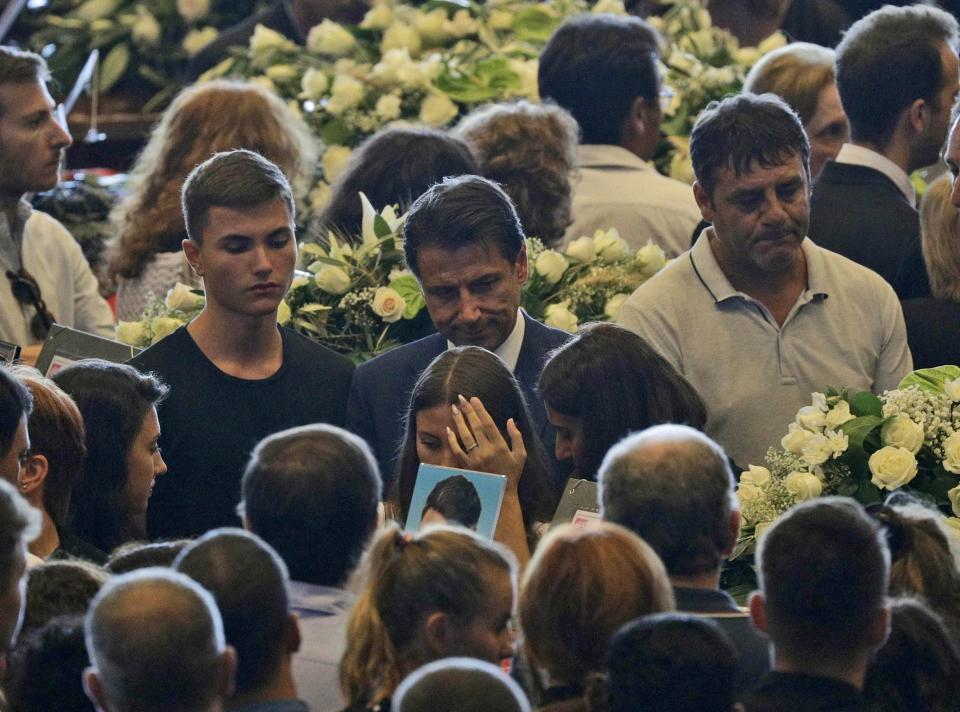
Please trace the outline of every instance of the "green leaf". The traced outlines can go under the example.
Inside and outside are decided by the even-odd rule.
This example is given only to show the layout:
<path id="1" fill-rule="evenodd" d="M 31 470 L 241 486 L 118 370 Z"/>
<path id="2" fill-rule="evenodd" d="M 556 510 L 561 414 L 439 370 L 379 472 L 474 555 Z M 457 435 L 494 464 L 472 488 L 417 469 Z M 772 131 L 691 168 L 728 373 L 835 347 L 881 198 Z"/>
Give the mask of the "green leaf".
<path id="1" fill-rule="evenodd" d="M 867 480 L 862 480 L 859 487 L 851 496 L 862 504 L 865 505 L 882 502 L 884 498 L 884 494 Z"/>
<path id="2" fill-rule="evenodd" d="M 378 214 L 374 217 L 374 221 L 373 225 L 374 233 L 378 238 L 384 238 L 392 234 L 393 232 L 385 218 Z"/>
<path id="3" fill-rule="evenodd" d="M 396 291 L 404 298 L 406 305 L 403 314 L 403 319 L 413 319 L 425 306 L 425 301 L 420 286 L 415 277 L 411 275 L 405 275 L 390 282 L 388 286 Z"/>
<path id="4" fill-rule="evenodd" d="M 320 136 L 323 142 L 328 145 L 348 145 L 353 134 L 342 119 L 338 118 L 325 124 L 320 132 Z"/>
<path id="5" fill-rule="evenodd" d="M 865 416 L 869 415 L 878 417 L 882 417 L 882 402 L 879 397 L 872 393 L 864 391 L 854 394 L 849 400 L 851 411 L 855 416 Z"/>
<path id="6" fill-rule="evenodd" d="M 100 64 L 100 75 L 99 88 L 101 93 L 107 93 L 113 86 L 124 74 L 129 64 L 131 52 L 128 43 L 120 43 L 113 47 L 102 60 Z"/>
<path id="7" fill-rule="evenodd" d="M 541 8 L 533 7 L 521 11 L 516 15 L 513 26 L 513 30 L 517 40 L 533 42 L 544 43 L 549 39 L 558 23 L 558 19 Z"/>
<path id="8" fill-rule="evenodd" d="M 864 447 L 864 442 L 875 429 L 882 425 L 884 418 L 873 415 L 866 415 L 855 418 L 841 425 L 840 428 L 848 437 L 849 442 L 848 453 L 858 457 L 865 458 L 867 454 Z"/>
<path id="9" fill-rule="evenodd" d="M 902 389 L 914 385 L 925 391 L 939 394 L 944 392 L 944 382 L 960 378 L 960 367 L 951 365 L 937 367 L 917 370 L 907 375 L 900 383 L 898 387 Z"/>
<path id="10" fill-rule="evenodd" d="M 346 268 L 346 263 L 342 260 L 321 255 L 316 255 L 314 262 L 315 264 L 317 262 L 342 268 Z M 313 265 L 307 268 L 310 269 Z"/>
<path id="11" fill-rule="evenodd" d="M 960 484 L 960 480 L 955 475 L 943 474 L 935 477 L 929 485 L 924 488 L 927 493 L 935 499 L 938 504 L 948 502 L 949 499 L 947 495 L 948 491 Z"/>

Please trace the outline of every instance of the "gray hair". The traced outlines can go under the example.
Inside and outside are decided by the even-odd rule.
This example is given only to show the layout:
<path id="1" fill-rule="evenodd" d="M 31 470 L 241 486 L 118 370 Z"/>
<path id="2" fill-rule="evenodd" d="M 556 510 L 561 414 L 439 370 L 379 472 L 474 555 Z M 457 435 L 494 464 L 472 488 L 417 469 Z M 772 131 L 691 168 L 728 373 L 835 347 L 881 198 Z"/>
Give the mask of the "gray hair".
<path id="1" fill-rule="evenodd" d="M 188 577 L 165 568 L 147 568 L 112 578 L 95 597 L 85 618 L 85 642 L 92 665 L 107 698 L 117 712 L 164 712 L 175 709 L 181 712 L 206 710 L 220 692 L 222 655 L 226 647 L 221 618 L 212 596 Z"/>
<path id="2" fill-rule="evenodd" d="M 394 696 L 396 712 L 530 712 L 530 705 L 519 685 L 498 667 L 490 663 L 471 658 L 455 657 L 436 661 L 420 668 L 407 677 L 398 688 Z"/>
<path id="3" fill-rule="evenodd" d="M 734 478 L 724 450 L 706 435 L 688 426 L 668 424 L 654 426 L 629 436 L 609 450 L 601 466 L 598 477 L 602 518 L 633 530 L 657 552 L 671 576 L 694 575 L 714 571 L 719 567 L 732 544 L 731 513 L 735 509 Z"/>

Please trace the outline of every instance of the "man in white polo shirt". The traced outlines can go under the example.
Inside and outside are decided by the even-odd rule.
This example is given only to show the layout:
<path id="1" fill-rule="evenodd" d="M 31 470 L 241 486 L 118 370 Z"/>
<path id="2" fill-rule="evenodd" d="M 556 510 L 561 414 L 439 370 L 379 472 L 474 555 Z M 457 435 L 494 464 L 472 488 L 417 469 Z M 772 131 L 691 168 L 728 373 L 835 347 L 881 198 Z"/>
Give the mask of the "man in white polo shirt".
<path id="1" fill-rule="evenodd" d="M 623 305 L 620 322 L 645 338 L 698 389 L 708 408 L 707 433 L 719 442 L 740 466 L 761 462 L 768 447 L 777 445 L 797 410 L 810 402 L 810 394 L 831 385 L 878 392 L 896 387 L 912 367 L 900 305 L 891 287 L 875 273 L 814 244 L 806 235 L 809 210 L 809 145 L 799 119 L 780 98 L 769 95 L 739 95 L 711 105 L 701 116 L 691 134 L 691 154 L 697 179 L 693 192 L 705 220 L 711 223 L 692 248 L 637 290 Z"/>
<path id="2" fill-rule="evenodd" d="M 879 273 L 893 285 L 901 299 L 929 296 L 929 286 L 921 255 L 919 218 L 916 208 L 916 193 L 908 174 L 917 169 L 936 163 L 948 132 L 951 108 L 958 95 L 958 22 L 953 16 L 935 7 L 919 5 L 906 7 L 886 6 L 867 15 L 849 28 L 837 49 L 837 83 L 843 106 L 851 125 L 852 142 L 844 144 L 835 161 L 827 163 L 812 189 L 809 236 L 819 245 L 843 255 Z"/>

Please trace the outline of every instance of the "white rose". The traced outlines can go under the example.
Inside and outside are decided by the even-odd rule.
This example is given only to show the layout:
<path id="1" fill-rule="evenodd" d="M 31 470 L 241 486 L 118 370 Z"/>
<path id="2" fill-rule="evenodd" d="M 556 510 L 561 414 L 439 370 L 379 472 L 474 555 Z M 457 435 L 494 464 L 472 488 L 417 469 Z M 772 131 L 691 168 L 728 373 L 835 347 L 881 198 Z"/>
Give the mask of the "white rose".
<path id="1" fill-rule="evenodd" d="M 815 405 L 802 407 L 798 412 L 796 418 L 796 422 L 805 429 L 812 431 L 818 431 L 824 428 L 826 424 L 826 413 Z"/>
<path id="2" fill-rule="evenodd" d="M 763 487 L 769 482 L 772 476 L 768 468 L 760 466 L 751 465 L 748 466 L 748 470 L 741 473 L 740 482 L 742 484 L 746 483 L 758 487 Z"/>
<path id="3" fill-rule="evenodd" d="M 824 435 L 820 433 L 811 433 L 809 438 L 804 444 L 802 448 L 801 455 L 804 461 L 810 465 L 819 465 L 827 461 L 833 455 L 834 449 L 829 439 Z"/>
<path id="4" fill-rule="evenodd" d="M 277 322 L 282 325 L 286 325 L 290 320 L 292 315 L 291 310 L 286 301 L 282 300 L 281 301 L 278 306 L 277 318 Z"/>
<path id="5" fill-rule="evenodd" d="M 276 64 L 266 68 L 264 74 L 273 81 L 286 81 L 297 78 L 299 72 L 295 66 L 288 64 Z"/>
<path id="6" fill-rule="evenodd" d="M 539 255 L 535 263 L 535 269 L 536 273 L 542 276 L 548 284 L 553 285 L 558 283 L 569 266 L 568 260 L 558 252 L 554 250 L 547 250 Z"/>
<path id="7" fill-rule="evenodd" d="M 626 14 L 625 6 L 622 0 L 599 0 L 592 9 L 592 12 L 597 13 L 624 15 Z"/>
<path id="8" fill-rule="evenodd" d="M 324 177 L 327 183 L 331 183 L 341 174 L 350 158 L 352 151 L 349 147 L 333 144 L 335 145 L 329 145 L 323 155 L 322 162 Z"/>
<path id="9" fill-rule="evenodd" d="M 734 71 L 730 66 L 721 68 L 713 67 L 707 67 L 698 79 L 704 88 L 714 90 L 723 88 L 733 84 L 736 80 L 736 75 Z"/>
<path id="10" fill-rule="evenodd" d="M 406 49 L 412 57 L 418 55 L 422 47 L 422 41 L 418 32 L 411 26 L 399 22 L 393 24 L 385 31 L 380 45 L 381 53 L 385 53 L 392 49 Z"/>
<path id="11" fill-rule="evenodd" d="M 379 3 L 366 12 L 360 26 L 365 29 L 382 30 L 387 28 L 392 24 L 394 14 L 392 8 L 388 5 L 383 3 Z"/>
<path id="12" fill-rule="evenodd" d="M 364 86 L 362 82 L 346 74 L 339 74 L 334 78 L 330 97 L 325 108 L 330 114 L 337 116 L 354 107 L 362 101 L 364 94 Z"/>
<path id="13" fill-rule="evenodd" d="M 618 318 L 623 305 L 630 295 L 621 293 L 615 295 L 608 300 L 604 307 L 604 314 L 612 321 L 616 321 Z"/>
<path id="14" fill-rule="evenodd" d="M 794 423 L 791 423 L 788 428 L 788 432 L 781 440 L 781 445 L 785 450 L 798 455 L 802 454 L 803 448 L 807 442 L 814 434 Z"/>
<path id="15" fill-rule="evenodd" d="M 947 491 L 947 495 L 949 500 L 954 514 L 960 516 L 960 484 Z"/>
<path id="16" fill-rule="evenodd" d="M 567 331 L 572 333 L 576 331 L 578 324 L 578 317 L 569 310 L 569 299 L 556 304 L 551 304 L 546 307 L 544 323 L 549 326 Z"/>
<path id="17" fill-rule="evenodd" d="M 150 320 L 150 328 L 153 334 L 151 343 L 155 344 L 178 329 L 184 323 L 181 320 L 169 317 L 156 317 Z"/>
<path id="18" fill-rule="evenodd" d="M 943 447 L 945 458 L 942 464 L 945 470 L 955 474 L 960 474 L 960 430 L 951 435 L 943 441 Z"/>
<path id="19" fill-rule="evenodd" d="M 177 0 L 176 5 L 179 13 L 189 24 L 207 16 L 210 10 L 210 0 Z"/>
<path id="20" fill-rule="evenodd" d="M 620 236 L 617 228 L 612 228 L 606 231 L 597 230 L 593 236 L 596 252 L 601 261 L 611 263 L 623 258 L 629 252 L 629 248 L 627 244 Z"/>
<path id="21" fill-rule="evenodd" d="M 872 475 L 871 483 L 877 487 L 883 489 L 894 490 L 908 483 L 916 476 L 918 468 L 916 459 L 910 451 L 901 447 L 886 446 L 872 454 L 867 462 Z"/>
<path id="22" fill-rule="evenodd" d="M 514 14 L 506 10 L 495 9 L 491 11 L 488 22 L 489 26 L 495 30 L 508 30 L 512 28 L 515 18 Z"/>
<path id="23" fill-rule="evenodd" d="M 300 98 L 307 99 L 316 100 L 322 97 L 329 87 L 329 80 L 326 74 L 321 70 L 312 67 L 306 70 L 301 80 L 301 89 Z"/>
<path id="24" fill-rule="evenodd" d="M 414 26 L 418 33 L 430 44 L 438 44 L 448 38 L 449 34 L 446 28 L 447 22 L 447 13 L 443 8 L 438 8 L 426 13 L 422 12 L 417 12 L 413 20 Z"/>
<path id="25" fill-rule="evenodd" d="M 343 294 L 348 291 L 351 284 L 350 277 L 344 269 L 331 265 L 325 265 L 315 274 L 315 282 L 320 289 L 328 293 L 338 295 Z"/>
<path id="26" fill-rule="evenodd" d="M 161 28 L 159 23 L 150 11 L 142 5 L 138 5 L 136 9 L 137 13 L 137 17 L 131 31 L 132 38 L 135 42 L 148 45 L 154 45 L 158 43 L 161 35 Z"/>
<path id="27" fill-rule="evenodd" d="M 115 332 L 117 340 L 123 343 L 135 346 L 142 346 L 146 345 L 146 333 L 144 321 L 119 321 Z"/>
<path id="28" fill-rule="evenodd" d="M 401 97 L 396 94 L 385 94 L 378 99 L 375 108 L 377 116 L 386 121 L 390 121 L 399 117 L 401 113 Z"/>
<path id="29" fill-rule="evenodd" d="M 202 307 L 205 301 L 204 296 L 195 294 L 190 286 L 178 282 L 173 288 L 168 291 L 165 300 L 165 306 L 171 310 L 175 310 L 190 311 Z"/>
<path id="30" fill-rule="evenodd" d="M 739 501 L 742 504 L 757 500 L 763 496 L 762 490 L 754 484 L 741 482 L 737 487 L 736 494 Z"/>
<path id="31" fill-rule="evenodd" d="M 459 109 L 456 104 L 449 99 L 446 95 L 440 94 L 430 94 L 422 102 L 419 115 L 420 121 L 434 128 L 441 127 L 449 123 L 459 113 Z"/>
<path id="32" fill-rule="evenodd" d="M 406 301 L 397 291 L 389 287 L 379 287 L 375 291 L 371 307 L 375 314 L 381 317 L 386 323 L 393 323 L 401 319 L 403 312 L 406 307 Z"/>
<path id="33" fill-rule="evenodd" d="M 855 416 L 851 413 L 849 403 L 845 400 L 841 400 L 826 414 L 825 421 L 825 425 L 830 428 L 835 429 L 841 425 L 855 418 Z"/>
<path id="34" fill-rule="evenodd" d="M 647 244 L 640 248 L 636 254 L 636 261 L 642 265 L 641 272 L 645 277 L 651 277 L 666 265 L 666 255 L 663 249 L 649 240 Z"/>
<path id="35" fill-rule="evenodd" d="M 881 428 L 881 440 L 884 445 L 895 447 L 902 447 L 916 456 L 924 442 L 924 430 L 922 426 L 917 424 L 905 414 L 901 413 L 888 420 Z"/>
<path id="36" fill-rule="evenodd" d="M 297 276 L 292 280 L 291 285 L 289 291 L 291 292 L 304 286 L 310 283 L 310 278 L 303 276 Z"/>
<path id="37" fill-rule="evenodd" d="M 477 33 L 479 26 L 477 20 L 465 9 L 460 9 L 455 12 L 451 20 L 446 23 L 446 29 L 447 33 L 455 37 L 460 38 Z"/>
<path id="38" fill-rule="evenodd" d="M 181 45 L 186 53 L 191 57 L 196 55 L 211 42 L 217 38 L 219 33 L 215 27 L 207 26 L 200 29 L 195 29 L 188 32 L 185 36 Z"/>
<path id="39" fill-rule="evenodd" d="M 596 250 L 594 240 L 590 237 L 583 236 L 574 240 L 566 247 L 564 251 L 567 256 L 581 263 L 587 264 L 593 262 L 596 258 Z"/>
<path id="40" fill-rule="evenodd" d="M 944 382 L 944 390 L 945 394 L 952 402 L 956 402 L 960 401 L 960 378 Z"/>
<path id="41" fill-rule="evenodd" d="M 327 18 L 310 29 L 307 39 L 307 48 L 312 52 L 329 56 L 343 56 L 352 50 L 356 44 L 356 38 L 341 25 Z"/>
<path id="42" fill-rule="evenodd" d="M 272 50 L 287 49 L 295 46 L 291 41 L 282 34 L 263 25 L 259 24 L 255 27 L 254 32 L 249 41 L 249 48 L 255 53 L 261 54 Z"/>
<path id="43" fill-rule="evenodd" d="M 788 474 L 784 481 L 784 485 L 788 492 L 794 496 L 797 501 L 803 501 L 817 497 L 822 493 L 822 484 L 816 476 L 807 472 L 794 471 Z"/>

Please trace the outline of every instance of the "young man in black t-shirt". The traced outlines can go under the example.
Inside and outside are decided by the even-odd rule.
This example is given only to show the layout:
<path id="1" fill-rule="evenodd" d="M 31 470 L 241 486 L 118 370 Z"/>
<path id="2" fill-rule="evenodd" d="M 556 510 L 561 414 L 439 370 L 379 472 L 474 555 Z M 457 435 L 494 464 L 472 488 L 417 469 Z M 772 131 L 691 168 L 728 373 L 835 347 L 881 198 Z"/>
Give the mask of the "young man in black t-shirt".
<path id="1" fill-rule="evenodd" d="M 251 450 L 263 437 L 288 427 L 319 422 L 342 425 L 353 368 L 352 362 L 276 323 L 277 309 L 292 280 L 297 252 L 292 191 L 279 168 L 251 151 L 239 150 L 215 155 L 192 171 L 183 187 L 183 208 L 189 237 L 182 246 L 193 269 L 204 279 L 206 305 L 194 320 L 130 361 L 142 371 L 152 371 L 171 387 L 169 398 L 158 407 L 167 472 L 157 483 L 148 511 L 148 526 L 151 537 L 193 536 L 215 527 L 238 524 L 236 513 L 243 467 Z"/>

